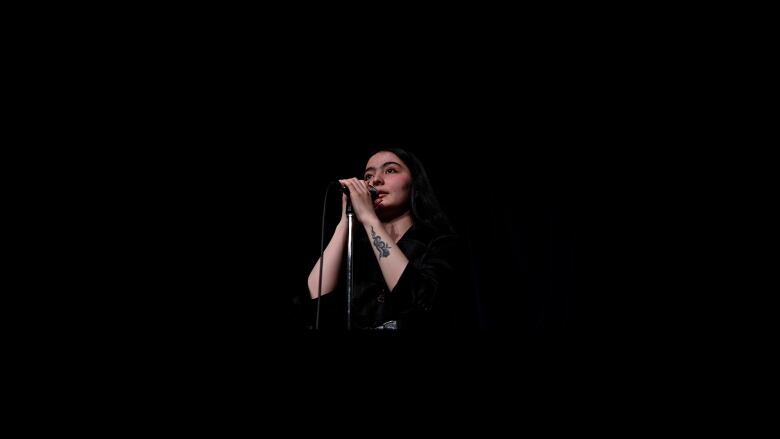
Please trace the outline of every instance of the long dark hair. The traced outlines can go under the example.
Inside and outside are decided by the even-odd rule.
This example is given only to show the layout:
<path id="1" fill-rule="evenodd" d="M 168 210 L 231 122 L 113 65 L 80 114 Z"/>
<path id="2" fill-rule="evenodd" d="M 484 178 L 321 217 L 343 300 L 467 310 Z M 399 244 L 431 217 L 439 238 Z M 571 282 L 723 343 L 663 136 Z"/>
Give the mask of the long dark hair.
<path id="1" fill-rule="evenodd" d="M 370 157 L 380 152 L 390 152 L 396 155 L 406 164 L 410 171 L 412 179 L 410 195 L 410 205 L 412 218 L 415 226 L 437 234 L 453 234 L 454 230 L 450 221 L 441 208 L 432 187 L 426 171 L 421 161 L 412 153 L 398 147 L 382 147 L 374 150 L 369 156 Z"/>

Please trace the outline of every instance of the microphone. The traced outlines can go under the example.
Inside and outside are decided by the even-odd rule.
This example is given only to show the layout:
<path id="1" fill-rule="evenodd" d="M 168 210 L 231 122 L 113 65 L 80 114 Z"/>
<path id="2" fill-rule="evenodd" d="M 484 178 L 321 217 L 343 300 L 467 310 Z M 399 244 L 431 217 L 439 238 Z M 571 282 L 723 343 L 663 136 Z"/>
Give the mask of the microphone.
<path id="1" fill-rule="evenodd" d="M 379 195 L 378 191 L 375 187 L 371 186 L 367 186 L 370 193 L 372 201 L 377 199 Z M 341 192 L 347 194 L 348 198 L 349 196 L 349 192 L 348 188 L 344 187 L 341 187 Z"/>

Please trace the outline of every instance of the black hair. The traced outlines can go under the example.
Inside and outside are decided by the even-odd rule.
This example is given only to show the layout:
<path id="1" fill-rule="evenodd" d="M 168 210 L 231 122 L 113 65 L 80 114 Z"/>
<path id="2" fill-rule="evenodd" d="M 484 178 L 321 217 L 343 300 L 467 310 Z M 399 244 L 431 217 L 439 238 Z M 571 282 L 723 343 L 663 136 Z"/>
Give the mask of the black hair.
<path id="1" fill-rule="evenodd" d="M 412 218 L 415 226 L 434 233 L 452 234 L 454 231 L 451 223 L 442 209 L 436 197 L 424 166 L 417 156 L 399 147 L 381 147 L 376 149 L 368 156 L 370 157 L 380 152 L 391 152 L 400 158 L 410 170 L 412 181 L 410 195 L 410 206 Z"/>

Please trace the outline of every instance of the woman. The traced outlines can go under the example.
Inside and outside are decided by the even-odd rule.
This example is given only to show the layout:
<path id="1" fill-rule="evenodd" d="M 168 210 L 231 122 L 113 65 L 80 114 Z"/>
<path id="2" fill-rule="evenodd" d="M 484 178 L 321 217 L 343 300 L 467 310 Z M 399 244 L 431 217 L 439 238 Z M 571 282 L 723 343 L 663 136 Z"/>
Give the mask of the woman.
<path id="1" fill-rule="evenodd" d="M 457 237 L 437 201 L 422 163 L 414 155 L 399 148 L 386 148 L 372 155 L 366 165 L 363 179 L 353 178 L 339 181 L 348 191 L 355 215 L 354 244 L 354 282 L 352 312 L 352 327 L 362 329 L 413 329 L 417 330 L 450 329 L 454 326 L 454 303 L 467 283 L 459 276 L 463 274 Z M 346 249 L 348 224 L 345 210 L 347 194 L 342 196 L 342 217 L 324 253 L 321 297 L 322 327 L 346 327 L 343 265 Z M 320 261 L 316 262 L 308 278 L 309 294 L 314 301 L 319 297 Z M 373 202 L 369 187 L 374 187 L 379 195 Z"/>

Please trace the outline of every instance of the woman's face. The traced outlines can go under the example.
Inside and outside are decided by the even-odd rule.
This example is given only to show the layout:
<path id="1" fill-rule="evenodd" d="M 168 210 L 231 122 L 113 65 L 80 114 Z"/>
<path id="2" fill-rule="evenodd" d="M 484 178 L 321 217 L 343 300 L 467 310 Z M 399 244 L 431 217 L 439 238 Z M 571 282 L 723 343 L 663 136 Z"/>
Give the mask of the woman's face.
<path id="1" fill-rule="evenodd" d="M 378 190 L 379 195 L 373 204 L 377 213 L 383 215 L 399 215 L 409 209 L 412 180 L 412 176 L 408 167 L 398 156 L 391 152 L 381 151 L 371 157 L 367 163 L 364 177 L 367 182 Z"/>

